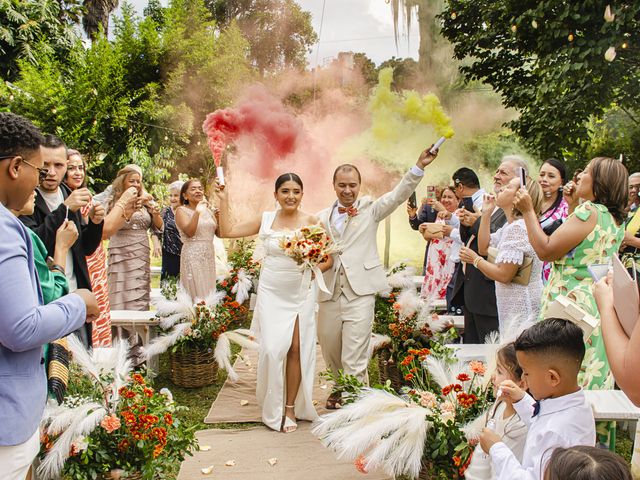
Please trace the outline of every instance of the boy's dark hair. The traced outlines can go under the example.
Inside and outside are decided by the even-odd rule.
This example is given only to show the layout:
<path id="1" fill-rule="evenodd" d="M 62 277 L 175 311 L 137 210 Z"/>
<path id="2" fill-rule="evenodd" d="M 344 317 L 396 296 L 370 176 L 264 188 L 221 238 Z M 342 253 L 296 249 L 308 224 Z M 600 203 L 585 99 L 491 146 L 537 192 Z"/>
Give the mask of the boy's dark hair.
<path id="1" fill-rule="evenodd" d="M 43 147 L 52 149 L 57 148 L 64 147 L 66 150 L 66 144 L 58 137 L 52 134 L 45 134 L 44 136 L 44 140 L 42 145 Z"/>
<path id="2" fill-rule="evenodd" d="M 576 446 L 571 448 L 556 448 L 552 454 L 544 476 L 544 480 L 633 480 L 629 466 L 621 456 L 604 449 L 588 446 Z"/>
<path id="3" fill-rule="evenodd" d="M 24 117 L 8 112 L 2 112 L 0 115 L 0 157 L 4 157 L 8 158 L 13 156 L 24 155 L 28 152 L 32 152 L 39 149 L 44 141 L 43 135 L 37 127 Z"/>
<path id="4" fill-rule="evenodd" d="M 549 318 L 535 324 L 522 332 L 519 337 L 515 340 L 514 345 L 516 351 L 538 354 L 547 354 L 563 356 L 576 362 L 576 367 L 579 368 L 584 358 L 585 352 L 585 348 L 582 330 L 574 324 L 566 320 L 555 318 Z"/>
<path id="5" fill-rule="evenodd" d="M 455 186 L 460 184 L 468 188 L 480 188 L 480 183 L 477 175 L 474 171 L 466 167 L 462 167 L 455 171 L 452 177 Z"/>
<path id="6" fill-rule="evenodd" d="M 518 362 L 515 349 L 514 342 L 510 342 L 499 349 L 497 353 L 497 358 L 498 362 L 508 369 L 515 379 L 521 380 L 523 372 Z"/>

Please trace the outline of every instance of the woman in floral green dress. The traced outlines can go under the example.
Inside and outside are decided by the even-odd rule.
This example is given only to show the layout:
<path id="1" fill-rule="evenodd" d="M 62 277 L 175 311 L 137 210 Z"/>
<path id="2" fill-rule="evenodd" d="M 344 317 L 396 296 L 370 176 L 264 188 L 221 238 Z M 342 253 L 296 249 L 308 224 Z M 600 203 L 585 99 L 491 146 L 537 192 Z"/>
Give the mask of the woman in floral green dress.
<path id="1" fill-rule="evenodd" d="M 516 207 L 523 212 L 530 242 L 541 260 L 553 262 L 552 270 L 543 294 L 540 319 L 544 318 L 549 305 L 560 294 L 573 300 L 592 316 L 600 317 L 592 291 L 593 280 L 587 268 L 591 265 L 609 263 L 612 256 L 616 254 L 624 237 L 625 210 L 628 193 L 627 170 L 619 161 L 610 158 L 598 157 L 593 159 L 578 177 L 576 183 L 570 182 L 564 189 L 571 210 L 575 208 L 563 225 L 549 237 L 544 233 L 531 206 L 531 201 L 526 191 L 519 191 L 515 201 Z M 584 389 L 612 389 L 614 382 L 610 370 L 601 333 L 598 327 L 587 341 L 585 357 L 579 380 Z M 584 202 L 576 207 L 580 198 Z"/>

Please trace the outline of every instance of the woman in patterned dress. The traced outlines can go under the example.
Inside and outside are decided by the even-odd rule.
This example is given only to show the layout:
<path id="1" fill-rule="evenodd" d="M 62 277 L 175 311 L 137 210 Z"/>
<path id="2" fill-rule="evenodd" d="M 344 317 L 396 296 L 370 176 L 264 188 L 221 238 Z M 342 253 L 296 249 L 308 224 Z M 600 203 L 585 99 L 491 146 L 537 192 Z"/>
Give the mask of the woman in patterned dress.
<path id="1" fill-rule="evenodd" d="M 101 243 L 92 254 L 86 257 L 87 264 L 92 290 L 96 297 L 100 311 L 100 316 L 92 323 L 92 347 L 110 347 L 112 342 L 110 308 L 108 294 L 106 259 L 105 249 Z M 67 149 L 67 170 L 64 181 L 68 187 L 72 191 L 86 186 L 86 177 L 87 165 L 79 151 L 72 149 Z M 94 199 L 80 210 L 85 222 L 87 220 L 89 211 L 94 206 Z"/>
<path id="2" fill-rule="evenodd" d="M 150 251 L 149 234 L 162 232 L 163 224 L 159 209 L 152 196 L 144 191 L 142 184 L 142 170 L 136 165 L 127 165 L 119 171 L 113 183 L 103 230 L 103 239 L 110 238 L 109 248 L 108 269 L 109 301 L 113 310 L 132 310 L 145 311 L 149 309 L 150 297 Z"/>
<path id="3" fill-rule="evenodd" d="M 566 221 L 550 237 L 544 233 L 532 208 L 531 198 L 523 191 L 518 192 L 515 202 L 516 207 L 523 212 L 530 242 L 541 259 L 553 262 L 552 269 L 543 293 L 540 318 L 544 319 L 547 308 L 558 295 L 568 296 L 593 317 L 600 318 L 592 290 L 593 280 L 586 267 L 595 264 L 607 264 L 617 252 L 624 236 L 625 209 L 628 195 L 627 170 L 618 160 L 599 156 L 591 160 L 584 171 L 577 176 L 577 183 L 569 182 L 565 188 L 565 196 L 568 200 L 570 213 Z M 611 374 L 600 329 L 596 328 L 587 342 L 585 357 L 579 379 L 581 386 L 588 389 L 613 389 L 614 380 Z"/>
<path id="4" fill-rule="evenodd" d="M 553 158 L 548 158 L 540 168 L 538 182 L 542 190 L 543 196 L 542 212 L 539 220 L 541 226 L 547 235 L 551 235 L 568 216 L 568 205 L 563 196 L 563 186 L 566 182 L 566 168 L 563 162 Z M 542 276 L 545 283 L 547 282 L 551 269 L 552 264 L 549 262 L 544 262 Z"/>

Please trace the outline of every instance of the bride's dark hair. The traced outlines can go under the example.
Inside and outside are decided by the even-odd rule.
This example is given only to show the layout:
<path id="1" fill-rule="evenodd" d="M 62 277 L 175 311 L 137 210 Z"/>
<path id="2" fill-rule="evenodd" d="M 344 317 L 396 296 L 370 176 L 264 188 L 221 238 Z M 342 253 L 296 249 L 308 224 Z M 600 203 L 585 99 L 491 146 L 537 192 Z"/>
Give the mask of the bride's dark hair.
<path id="1" fill-rule="evenodd" d="M 301 190 L 303 190 L 303 182 L 297 174 L 293 173 L 286 173 L 281 175 L 276 179 L 275 184 L 275 191 L 277 192 L 280 187 L 287 181 L 292 181 L 296 183 L 300 186 Z"/>

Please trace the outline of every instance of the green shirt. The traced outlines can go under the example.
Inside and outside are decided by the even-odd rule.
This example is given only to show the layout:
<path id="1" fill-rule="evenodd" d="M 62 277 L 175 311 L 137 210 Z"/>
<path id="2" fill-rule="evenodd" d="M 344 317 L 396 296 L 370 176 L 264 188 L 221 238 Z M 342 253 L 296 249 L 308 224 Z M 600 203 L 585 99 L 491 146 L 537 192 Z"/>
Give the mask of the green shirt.
<path id="1" fill-rule="evenodd" d="M 34 259 L 37 273 L 41 288 L 43 299 L 43 303 L 47 304 L 69 293 L 68 283 L 65 275 L 57 271 L 50 271 L 46 261 L 47 257 L 47 249 L 36 233 L 27 228 L 31 237 L 33 248 Z"/>

